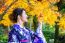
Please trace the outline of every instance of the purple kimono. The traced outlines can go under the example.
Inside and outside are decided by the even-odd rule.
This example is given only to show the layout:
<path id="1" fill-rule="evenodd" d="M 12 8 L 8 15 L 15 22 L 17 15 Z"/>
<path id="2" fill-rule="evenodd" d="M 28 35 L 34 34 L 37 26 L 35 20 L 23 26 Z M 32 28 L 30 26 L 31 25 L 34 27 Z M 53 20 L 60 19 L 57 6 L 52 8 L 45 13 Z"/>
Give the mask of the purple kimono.
<path id="1" fill-rule="evenodd" d="M 24 27 L 25 28 L 21 28 L 19 25 L 15 24 L 14 24 L 11 31 L 9 33 L 8 43 L 46 43 L 46 41 L 43 35 L 41 33 L 42 37 L 40 37 L 40 35 L 38 34 L 40 34 L 38 30 L 40 29 L 38 28 L 35 33 L 29 29 Z"/>

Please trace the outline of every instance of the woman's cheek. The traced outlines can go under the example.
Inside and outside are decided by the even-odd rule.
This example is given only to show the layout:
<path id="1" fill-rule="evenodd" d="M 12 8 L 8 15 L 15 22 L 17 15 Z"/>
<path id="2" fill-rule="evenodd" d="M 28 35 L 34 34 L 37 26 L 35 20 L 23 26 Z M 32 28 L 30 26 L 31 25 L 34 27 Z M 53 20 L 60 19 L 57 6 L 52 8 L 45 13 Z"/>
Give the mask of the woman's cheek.
<path id="1" fill-rule="evenodd" d="M 29 21 L 27 20 L 27 16 L 25 14 L 21 16 L 23 17 L 21 19 L 25 22 Z"/>

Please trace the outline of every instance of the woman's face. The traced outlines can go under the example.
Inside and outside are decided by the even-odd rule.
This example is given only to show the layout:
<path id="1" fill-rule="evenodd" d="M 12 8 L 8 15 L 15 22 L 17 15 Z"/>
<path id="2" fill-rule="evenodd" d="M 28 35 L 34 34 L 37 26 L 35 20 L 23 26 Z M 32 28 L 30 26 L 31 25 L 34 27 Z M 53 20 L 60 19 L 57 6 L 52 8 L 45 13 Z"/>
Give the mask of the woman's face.
<path id="1" fill-rule="evenodd" d="M 24 22 L 28 22 L 27 17 L 28 19 L 28 17 L 26 13 L 24 9 L 21 15 L 21 20 Z"/>

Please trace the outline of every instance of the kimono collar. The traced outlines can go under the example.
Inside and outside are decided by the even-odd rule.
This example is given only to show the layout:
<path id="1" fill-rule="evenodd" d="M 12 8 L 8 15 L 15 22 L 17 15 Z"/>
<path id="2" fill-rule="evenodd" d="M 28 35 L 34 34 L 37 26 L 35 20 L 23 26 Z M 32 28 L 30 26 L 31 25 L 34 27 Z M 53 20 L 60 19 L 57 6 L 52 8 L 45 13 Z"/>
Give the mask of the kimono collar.
<path id="1" fill-rule="evenodd" d="M 14 24 L 13 27 L 16 31 L 17 30 L 21 31 L 22 28 L 17 24 Z"/>

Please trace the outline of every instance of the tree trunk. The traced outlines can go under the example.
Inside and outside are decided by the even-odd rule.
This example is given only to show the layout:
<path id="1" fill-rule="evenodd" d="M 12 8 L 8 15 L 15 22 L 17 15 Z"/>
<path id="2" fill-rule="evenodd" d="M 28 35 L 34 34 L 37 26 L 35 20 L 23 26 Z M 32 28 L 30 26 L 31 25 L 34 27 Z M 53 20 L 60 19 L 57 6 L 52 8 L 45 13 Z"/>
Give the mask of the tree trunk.
<path id="1" fill-rule="evenodd" d="M 56 23 L 55 26 L 55 38 L 54 43 L 58 43 L 58 39 L 59 31 L 59 27 L 58 22 L 54 22 Z"/>

